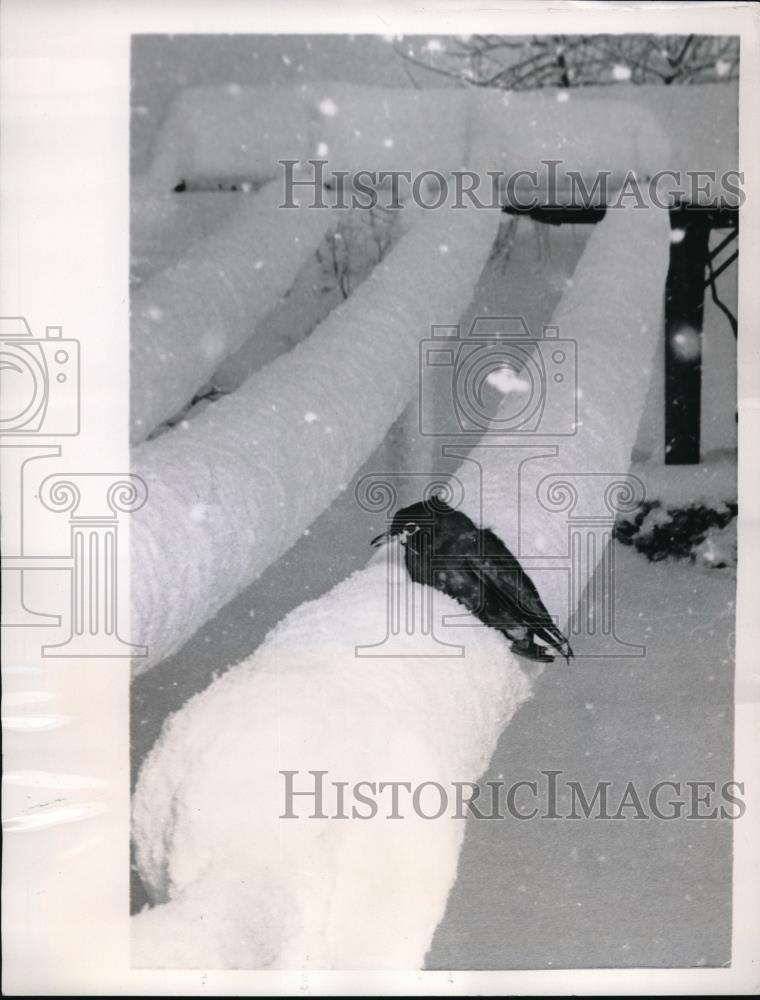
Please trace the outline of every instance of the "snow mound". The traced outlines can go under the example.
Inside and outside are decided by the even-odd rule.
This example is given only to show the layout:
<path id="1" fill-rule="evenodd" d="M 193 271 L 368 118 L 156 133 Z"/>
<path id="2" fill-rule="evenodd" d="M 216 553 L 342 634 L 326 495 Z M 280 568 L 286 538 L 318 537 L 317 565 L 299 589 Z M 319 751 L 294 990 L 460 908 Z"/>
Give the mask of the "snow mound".
<path id="1" fill-rule="evenodd" d="M 499 732 L 532 690 L 501 634 L 486 628 L 446 629 L 441 617 L 464 610 L 452 599 L 436 593 L 436 634 L 465 646 L 462 659 L 426 655 L 419 635 L 400 635 L 392 658 L 358 657 L 354 647 L 380 640 L 386 633 L 386 567 L 383 559 L 354 575 L 318 601 L 303 605 L 290 614 L 250 659 L 233 668 L 171 718 L 141 772 L 134 800 L 133 820 L 139 870 L 158 905 L 133 919 L 134 965 L 242 968 L 414 968 L 421 964 L 455 876 L 464 823 L 448 815 L 432 823 L 404 810 L 404 822 L 387 821 L 387 799 L 376 819 L 363 822 L 307 818 L 313 805 L 293 809 L 301 819 L 279 819 L 285 808 L 283 770 L 297 771 L 299 788 L 309 788 L 309 770 L 328 771 L 326 782 L 438 781 L 447 786 L 482 773 Z M 428 589 L 409 583 L 412 599 L 421 603 Z M 333 814 L 335 798 L 325 793 L 323 812 Z"/>

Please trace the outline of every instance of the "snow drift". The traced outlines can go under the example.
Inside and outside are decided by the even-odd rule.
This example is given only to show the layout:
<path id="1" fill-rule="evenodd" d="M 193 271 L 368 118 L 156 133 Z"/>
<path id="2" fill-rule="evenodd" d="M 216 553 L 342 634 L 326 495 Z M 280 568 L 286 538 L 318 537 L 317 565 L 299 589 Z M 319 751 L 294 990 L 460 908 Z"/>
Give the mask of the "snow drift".
<path id="1" fill-rule="evenodd" d="M 132 581 L 132 621 L 135 640 L 149 647 L 149 657 L 135 663 L 139 672 L 156 663 L 178 647 L 286 549 L 332 501 L 380 442 L 411 397 L 418 380 L 418 344 L 440 316 L 460 316 L 488 255 L 500 217 L 497 212 L 447 210 L 423 217 L 375 269 L 370 277 L 301 344 L 249 378 L 239 390 L 215 403 L 193 420 L 133 450 L 132 470 L 148 482 L 149 500 L 131 526 L 132 564 L 141 568 Z"/>
<path id="2" fill-rule="evenodd" d="M 328 968 L 421 968 L 455 876 L 464 823 L 455 819 L 389 821 L 283 820 L 283 771 L 327 770 L 331 781 L 475 781 L 487 765 L 501 730 L 530 694 L 531 681 L 498 632 L 482 628 L 457 628 L 440 624 L 442 616 L 456 614 L 463 625 L 477 624 L 451 598 L 435 593 L 434 616 L 440 635 L 463 646 L 462 659 L 433 656 L 420 630 L 398 635 L 399 655 L 387 658 L 357 657 L 355 647 L 376 640 L 386 627 L 386 565 L 377 560 L 321 598 L 294 610 L 250 658 L 232 669 L 170 719 L 141 773 L 134 801 L 134 827 L 139 869 L 157 905 L 133 919 L 133 961 L 137 966 Z M 571 287 L 554 315 L 564 337 L 576 338 L 584 376 L 584 415 L 575 438 L 562 440 L 551 470 L 562 476 L 625 471 L 648 387 L 637 373 L 651 361 L 660 326 L 670 227 L 664 211 L 628 209 L 609 213 L 590 238 Z M 515 464 L 504 449 L 493 449 L 483 464 L 483 521 L 515 545 L 515 508 L 507 506 Z M 525 505 L 529 532 L 546 531 L 558 542 L 568 526 L 554 527 L 531 482 Z M 566 624 L 568 594 L 557 584 L 540 587 L 548 607 Z M 632 372 L 623 395 L 608 373 L 619 368 Z M 405 582 L 417 608 L 431 591 Z M 461 481 L 473 483 L 467 462 L 459 471 Z M 179 587 L 174 579 L 164 601 Z M 477 504 L 470 513 L 482 520 Z"/>
<path id="3" fill-rule="evenodd" d="M 299 770 L 298 787 L 308 787 L 310 769 L 328 770 L 328 781 L 440 781 L 480 774 L 487 764 L 491 746 L 482 733 L 497 734 L 529 692 L 529 683 L 495 631 L 479 632 L 466 659 L 417 658 L 417 637 L 403 637 L 410 659 L 356 658 L 354 647 L 384 632 L 386 568 L 382 559 L 315 602 L 301 606 L 288 617 L 253 658 L 227 674 L 174 717 L 144 767 L 135 799 L 133 821 L 141 873 L 160 907 L 134 918 L 133 964 L 149 966 L 327 968 L 410 968 L 421 964 L 433 928 L 442 917 L 464 830 L 463 821 L 447 818 L 434 822 L 410 817 L 395 823 L 379 818 L 365 822 L 307 819 L 309 807 L 295 820 L 278 820 L 285 807 L 282 770 Z M 462 611 L 457 602 L 441 596 L 438 613 Z M 325 795 L 325 813 L 333 813 L 332 796 Z"/>

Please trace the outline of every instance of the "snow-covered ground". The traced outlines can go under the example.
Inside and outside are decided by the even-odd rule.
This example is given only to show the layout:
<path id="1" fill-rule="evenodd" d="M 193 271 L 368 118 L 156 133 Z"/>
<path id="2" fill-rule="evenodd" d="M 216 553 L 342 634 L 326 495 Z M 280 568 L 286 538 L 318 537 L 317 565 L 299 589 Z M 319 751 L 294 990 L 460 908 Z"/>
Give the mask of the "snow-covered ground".
<path id="1" fill-rule="evenodd" d="M 469 820 L 457 881 L 427 960 L 428 968 L 560 968 L 583 966 L 722 966 L 730 959 L 732 823 L 726 820 L 634 820 L 630 809 L 626 820 Z M 633 550 L 617 545 L 618 586 L 616 603 L 619 638 L 646 645 L 646 655 L 639 659 L 588 659 L 551 668 L 538 680 L 534 699 L 522 707 L 502 737 L 484 781 L 542 781 L 541 770 L 562 770 L 561 781 L 578 780 L 591 793 L 597 781 L 609 780 L 618 800 L 628 780 L 643 790 L 663 780 L 722 782 L 743 777 L 732 773 L 735 576 L 728 570 L 699 570 L 687 563 L 649 563 Z M 559 813 L 568 811 L 567 798 L 559 797 Z"/>

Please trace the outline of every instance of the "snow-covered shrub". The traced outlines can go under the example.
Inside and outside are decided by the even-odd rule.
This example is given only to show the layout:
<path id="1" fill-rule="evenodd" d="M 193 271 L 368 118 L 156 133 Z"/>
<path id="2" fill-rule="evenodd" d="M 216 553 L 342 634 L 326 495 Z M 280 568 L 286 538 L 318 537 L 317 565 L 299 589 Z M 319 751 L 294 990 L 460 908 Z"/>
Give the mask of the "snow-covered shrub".
<path id="1" fill-rule="evenodd" d="M 645 502 L 633 512 L 619 519 L 615 529 L 615 537 L 624 544 L 633 546 L 651 561 L 657 561 L 670 557 L 681 559 L 688 558 L 700 565 L 712 568 L 721 568 L 736 564 L 736 528 L 737 504 L 722 502 L 716 508 L 697 502 L 684 506 L 665 506 L 658 500 Z"/>
<path id="2" fill-rule="evenodd" d="M 633 546 L 651 561 L 657 561 L 670 557 L 681 559 L 689 558 L 700 565 L 716 568 L 736 564 L 736 553 L 729 536 L 736 531 L 735 524 L 729 529 L 737 514 L 737 469 L 735 456 L 712 457 L 696 465 L 667 465 L 651 462 L 635 464 L 631 471 L 645 484 L 645 498 L 641 505 L 618 519 L 614 534 L 621 543 Z"/>

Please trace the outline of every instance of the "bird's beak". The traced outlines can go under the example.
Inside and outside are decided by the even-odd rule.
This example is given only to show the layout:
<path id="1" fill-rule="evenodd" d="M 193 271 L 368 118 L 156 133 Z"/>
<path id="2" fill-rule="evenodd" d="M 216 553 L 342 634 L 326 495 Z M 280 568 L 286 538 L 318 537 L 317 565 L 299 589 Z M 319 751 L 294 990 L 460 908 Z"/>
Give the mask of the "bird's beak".
<path id="1" fill-rule="evenodd" d="M 380 547 L 386 544 L 390 541 L 390 532 L 384 532 L 379 535 L 372 540 L 370 544 L 374 547 Z"/>

